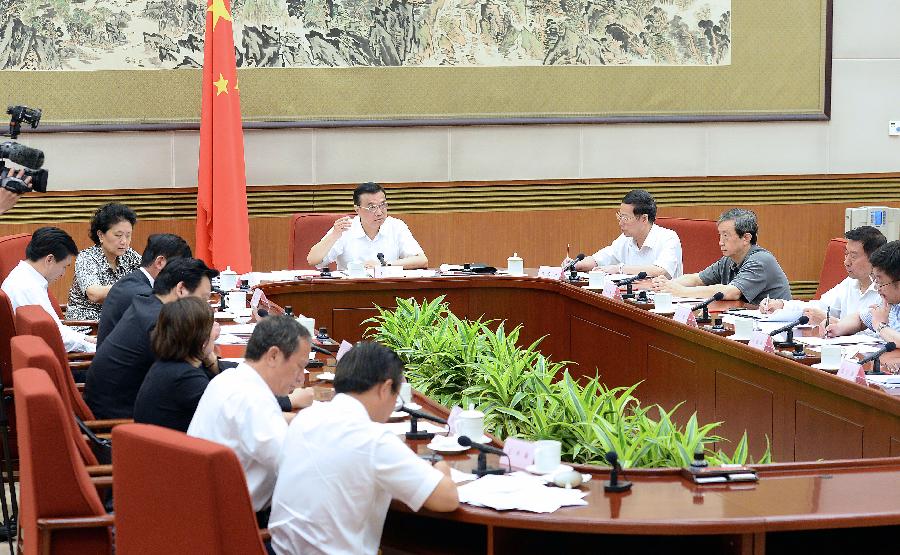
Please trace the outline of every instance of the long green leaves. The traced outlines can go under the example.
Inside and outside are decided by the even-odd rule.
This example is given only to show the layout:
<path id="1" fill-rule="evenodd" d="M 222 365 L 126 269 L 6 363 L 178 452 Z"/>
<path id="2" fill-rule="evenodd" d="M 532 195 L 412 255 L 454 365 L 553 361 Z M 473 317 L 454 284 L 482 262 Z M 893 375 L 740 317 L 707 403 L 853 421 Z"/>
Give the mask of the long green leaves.
<path id="1" fill-rule="evenodd" d="M 695 412 L 682 427 L 675 422 L 674 416 L 680 405 L 668 411 L 657 405 L 643 407 L 633 393 L 639 385 L 609 389 L 596 377 L 578 382 L 571 377 L 564 362 L 552 362 L 538 351 L 539 340 L 526 347 L 519 347 L 520 326 L 507 330 L 504 322 L 459 319 L 451 311 L 441 296 L 432 301 L 397 298 L 395 310 L 379 309 L 379 314 L 367 321 L 366 335 L 395 350 L 406 363 L 408 381 L 416 388 L 445 406 L 474 404 L 485 413 L 485 428 L 500 437 L 514 436 L 532 440 L 553 438 L 562 441 L 564 459 L 572 462 L 605 464 L 603 457 L 610 450 L 616 450 L 624 467 L 687 467 L 697 450 L 703 450 L 711 464 L 733 463 L 743 464 L 750 461 L 746 432 L 731 456 L 710 448 L 722 439 L 712 434 L 721 423 L 699 424 Z M 771 462 L 771 455 L 768 447 L 759 462 Z"/>

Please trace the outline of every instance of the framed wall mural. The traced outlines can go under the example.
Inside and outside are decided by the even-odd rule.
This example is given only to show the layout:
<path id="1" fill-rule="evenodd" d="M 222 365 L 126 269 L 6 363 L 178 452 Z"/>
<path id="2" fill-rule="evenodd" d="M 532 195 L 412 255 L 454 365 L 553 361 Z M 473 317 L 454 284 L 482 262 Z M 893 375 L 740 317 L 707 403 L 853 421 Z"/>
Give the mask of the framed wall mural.
<path id="1" fill-rule="evenodd" d="M 490 123 L 827 119 L 829 110 L 831 0 L 430 0 L 233 0 L 234 36 L 244 115 L 249 126 L 390 125 Z M 199 96 L 207 0 L 0 0 L 0 89 L 3 102 L 44 108 L 44 124 L 70 126 L 157 127 L 194 127 L 199 118 Z"/>

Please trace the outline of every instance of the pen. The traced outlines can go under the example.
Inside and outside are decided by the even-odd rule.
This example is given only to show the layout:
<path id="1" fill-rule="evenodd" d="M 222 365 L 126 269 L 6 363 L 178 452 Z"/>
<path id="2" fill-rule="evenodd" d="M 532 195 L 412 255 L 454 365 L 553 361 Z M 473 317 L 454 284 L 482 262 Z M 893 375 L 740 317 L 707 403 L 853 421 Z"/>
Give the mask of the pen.
<path id="1" fill-rule="evenodd" d="M 567 259 L 571 258 L 570 255 L 570 244 L 567 243 L 566 252 L 566 257 Z"/>
<path id="2" fill-rule="evenodd" d="M 830 317 L 830 306 L 828 306 L 827 309 L 825 323 L 825 328 L 827 329 L 828 325 L 829 327 Z"/>
<path id="3" fill-rule="evenodd" d="M 760 310 L 762 311 L 768 308 L 769 299 L 769 295 L 767 293 L 767 295 L 760 305 Z"/>

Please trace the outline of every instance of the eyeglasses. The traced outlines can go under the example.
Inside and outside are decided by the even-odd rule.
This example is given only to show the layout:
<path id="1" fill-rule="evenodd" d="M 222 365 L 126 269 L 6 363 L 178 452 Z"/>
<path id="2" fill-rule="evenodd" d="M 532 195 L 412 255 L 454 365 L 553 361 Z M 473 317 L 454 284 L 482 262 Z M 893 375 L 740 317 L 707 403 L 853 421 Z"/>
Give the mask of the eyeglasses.
<path id="1" fill-rule="evenodd" d="M 876 290 L 879 292 L 885 287 L 892 284 L 900 282 L 900 280 L 895 280 L 887 283 L 881 284 L 878 283 L 875 278 L 874 274 L 873 273 L 870 277 Z"/>
<path id="2" fill-rule="evenodd" d="M 386 201 L 377 205 L 371 204 L 361 208 L 363 208 L 369 212 L 374 213 L 380 211 L 387 211 L 388 207 L 388 203 Z"/>
<path id="3" fill-rule="evenodd" d="M 624 223 L 629 222 L 635 220 L 636 218 L 635 216 L 619 213 L 618 212 L 614 214 L 617 221 Z"/>

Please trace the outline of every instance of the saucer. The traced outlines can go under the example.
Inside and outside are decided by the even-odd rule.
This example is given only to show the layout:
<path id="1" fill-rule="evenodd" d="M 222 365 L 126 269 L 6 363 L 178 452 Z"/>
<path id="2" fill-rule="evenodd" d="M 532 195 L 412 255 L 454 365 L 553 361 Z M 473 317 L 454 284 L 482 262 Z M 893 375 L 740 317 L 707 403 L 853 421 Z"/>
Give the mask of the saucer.
<path id="1" fill-rule="evenodd" d="M 747 336 L 741 337 L 734 334 L 726 337 L 735 341 L 750 341 L 751 337 Z"/>
<path id="2" fill-rule="evenodd" d="M 333 381 L 335 377 L 334 373 L 328 372 L 322 372 L 317 375 L 317 379 L 319 380 L 326 381 Z"/>
<path id="3" fill-rule="evenodd" d="M 406 419 L 410 417 L 408 413 L 400 411 L 395 411 L 390 414 L 389 420 L 393 421 L 397 421 Z"/>
<path id="4" fill-rule="evenodd" d="M 812 367 L 821 370 L 829 371 L 833 371 L 840 370 L 841 366 L 840 365 L 834 366 L 830 365 L 826 365 L 822 363 L 817 363 L 810 366 Z"/>
<path id="5" fill-rule="evenodd" d="M 441 436 L 436 436 L 430 443 L 426 445 L 427 448 L 439 453 L 452 454 L 461 453 L 469 449 L 466 447 L 450 441 L 441 441 L 437 442 L 434 440 Z"/>
<path id="6" fill-rule="evenodd" d="M 402 405 L 409 409 L 416 410 L 421 410 L 422 407 L 418 404 L 414 403 L 405 403 Z"/>
<path id="7" fill-rule="evenodd" d="M 562 464 L 558 465 L 555 469 L 549 472 L 542 472 L 537 470 L 536 465 L 533 464 L 526 467 L 525 466 L 525 470 L 530 473 L 540 475 L 554 475 L 561 472 L 567 471 L 571 471 L 572 467 L 568 465 Z"/>

